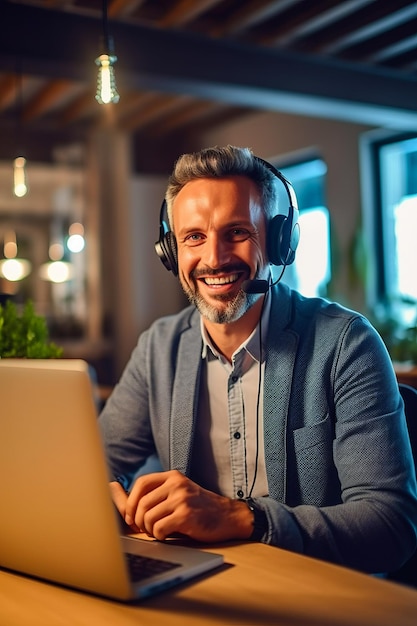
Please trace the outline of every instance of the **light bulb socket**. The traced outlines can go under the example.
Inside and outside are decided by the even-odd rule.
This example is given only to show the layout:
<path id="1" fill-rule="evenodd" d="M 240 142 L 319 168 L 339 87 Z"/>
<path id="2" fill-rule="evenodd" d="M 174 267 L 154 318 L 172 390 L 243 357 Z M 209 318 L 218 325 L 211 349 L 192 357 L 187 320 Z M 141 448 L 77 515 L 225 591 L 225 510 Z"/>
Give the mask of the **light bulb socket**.
<path id="1" fill-rule="evenodd" d="M 106 53 L 101 53 L 95 60 L 96 65 L 100 67 L 99 68 L 103 66 L 103 62 L 107 63 L 111 66 L 115 65 L 114 64 L 117 60 L 117 56 L 113 55 L 113 56 Z"/>

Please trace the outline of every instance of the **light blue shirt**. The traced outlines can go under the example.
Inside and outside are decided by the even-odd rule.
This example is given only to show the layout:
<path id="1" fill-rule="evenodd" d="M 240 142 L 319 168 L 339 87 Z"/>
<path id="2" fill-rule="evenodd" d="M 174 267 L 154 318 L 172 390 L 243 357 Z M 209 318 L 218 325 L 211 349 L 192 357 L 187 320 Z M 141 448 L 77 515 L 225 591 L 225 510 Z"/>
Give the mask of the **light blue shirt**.
<path id="1" fill-rule="evenodd" d="M 201 319 L 201 329 L 203 341 L 202 359 L 204 359 L 193 455 L 195 460 L 193 472 L 202 486 L 231 498 L 245 498 L 251 496 L 263 496 L 268 494 L 268 488 L 265 464 L 263 426 L 263 395 L 264 359 L 265 350 L 260 344 L 260 332 L 264 343 L 268 326 L 270 306 L 267 296 L 261 321 L 248 338 L 234 353 L 230 363 L 214 346 Z"/>

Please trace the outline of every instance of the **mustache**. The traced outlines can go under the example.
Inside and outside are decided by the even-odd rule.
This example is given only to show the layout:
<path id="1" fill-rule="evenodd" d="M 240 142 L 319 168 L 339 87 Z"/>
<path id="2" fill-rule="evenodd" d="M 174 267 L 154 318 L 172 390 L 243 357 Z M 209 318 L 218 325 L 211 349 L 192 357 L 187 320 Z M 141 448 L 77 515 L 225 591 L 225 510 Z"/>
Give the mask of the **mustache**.
<path id="1" fill-rule="evenodd" d="M 196 269 L 191 272 L 190 275 L 193 279 L 197 279 L 203 276 L 205 277 L 210 276 L 214 277 L 220 275 L 227 273 L 245 272 L 249 272 L 250 270 L 249 266 L 244 263 L 234 263 L 220 267 L 222 268 L 214 269 L 209 267 Z"/>

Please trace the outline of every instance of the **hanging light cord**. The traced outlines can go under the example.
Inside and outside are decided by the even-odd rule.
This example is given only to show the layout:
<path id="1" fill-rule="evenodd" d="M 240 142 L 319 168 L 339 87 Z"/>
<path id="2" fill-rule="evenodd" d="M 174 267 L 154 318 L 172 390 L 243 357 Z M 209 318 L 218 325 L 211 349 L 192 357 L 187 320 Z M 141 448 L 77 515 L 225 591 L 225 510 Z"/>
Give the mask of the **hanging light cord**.
<path id="1" fill-rule="evenodd" d="M 108 27 L 108 4 L 107 0 L 102 0 L 102 18 L 103 36 L 103 40 L 104 48 L 106 53 L 110 54 L 110 41 Z"/>

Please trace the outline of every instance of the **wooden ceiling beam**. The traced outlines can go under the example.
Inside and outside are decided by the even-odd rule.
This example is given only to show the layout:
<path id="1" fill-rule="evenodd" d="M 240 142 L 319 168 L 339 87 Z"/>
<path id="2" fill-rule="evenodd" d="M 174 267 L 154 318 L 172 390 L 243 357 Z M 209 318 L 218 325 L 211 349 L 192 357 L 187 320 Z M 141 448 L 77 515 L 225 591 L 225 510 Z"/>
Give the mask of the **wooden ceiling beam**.
<path id="1" fill-rule="evenodd" d="M 414 105 L 417 80 L 414 75 L 399 74 L 380 68 L 373 68 L 281 50 L 241 44 L 187 33 L 113 21 L 111 28 L 119 60 L 116 67 L 117 75 L 129 91 L 149 89 L 169 94 L 184 95 L 236 105 L 271 110 L 401 128 L 415 127 L 417 123 L 417 112 Z M 2 36 L 0 40 L 0 70 L 10 72 L 14 69 L 17 55 L 21 56 L 23 72 L 52 79 L 94 83 L 96 70 L 94 63 L 101 32 L 100 19 L 6 2 L 2 7 Z"/>
<path id="2" fill-rule="evenodd" d="M 4 76 L 0 82 L 0 111 L 12 105 L 17 98 L 17 94 L 18 88 L 16 75 L 10 74 Z"/>
<path id="3" fill-rule="evenodd" d="M 141 107 L 138 107 L 133 114 L 120 121 L 119 126 L 124 130 L 140 130 L 156 123 L 160 120 L 182 108 L 185 102 L 189 102 L 187 96 L 182 97 L 162 95 L 155 95 L 153 101 L 149 101 Z"/>
<path id="4" fill-rule="evenodd" d="M 195 2 L 195 0 L 178 0 L 166 14 L 159 20 L 158 25 L 164 27 L 183 26 L 210 9 L 215 5 L 219 4 L 220 0 L 200 0 L 199 2 Z"/>
<path id="5" fill-rule="evenodd" d="M 144 0 L 111 0 L 108 4 L 108 18 L 126 17 L 130 15 L 135 11 L 143 4 Z"/>
<path id="6" fill-rule="evenodd" d="M 217 25 L 210 30 L 210 35 L 215 37 L 235 35 L 258 25 L 258 24 L 276 16 L 300 2 L 302 0 L 252 0 L 252 2 L 246 3 L 239 9 L 228 19 L 221 24 Z"/>
<path id="7" fill-rule="evenodd" d="M 268 37 L 267 45 L 275 45 L 282 46 L 290 44 L 302 38 L 331 25 L 348 16 L 352 13 L 375 1 L 376 0 L 351 0 L 341 3 L 331 3 L 327 9 L 317 10 L 312 3 L 309 18 L 299 16 L 298 23 L 294 23 L 292 28 L 285 27 L 285 32 L 275 37 L 274 36 Z"/>
<path id="8" fill-rule="evenodd" d="M 23 121 L 27 122 L 41 116 L 43 112 L 48 110 L 58 99 L 73 89 L 73 84 L 71 80 L 59 79 L 51 82 L 36 95 L 24 108 L 22 115 Z"/>
<path id="9" fill-rule="evenodd" d="M 378 6 L 381 13 L 380 17 L 371 13 L 368 22 L 363 23 L 352 29 L 347 29 L 345 33 L 338 32 L 332 41 L 321 47 L 321 52 L 325 54 L 337 54 L 350 47 L 354 46 L 383 34 L 417 17 L 417 4 L 413 3 L 412 5 L 403 7 L 397 6 L 395 10 L 387 11 L 388 5 L 382 4 Z"/>

